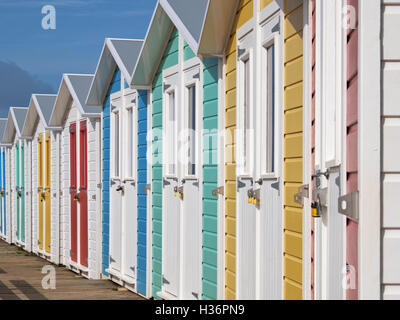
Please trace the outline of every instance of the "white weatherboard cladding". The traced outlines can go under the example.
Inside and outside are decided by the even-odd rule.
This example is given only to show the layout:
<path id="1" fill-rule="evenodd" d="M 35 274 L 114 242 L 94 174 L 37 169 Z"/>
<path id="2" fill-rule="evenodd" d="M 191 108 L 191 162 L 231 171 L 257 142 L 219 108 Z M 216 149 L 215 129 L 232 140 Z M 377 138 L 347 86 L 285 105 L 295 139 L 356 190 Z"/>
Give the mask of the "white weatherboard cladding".
<path id="1" fill-rule="evenodd" d="M 61 209 L 60 216 L 61 226 L 60 239 L 60 243 L 62 243 L 62 250 L 60 251 L 62 255 L 62 264 L 69 266 L 70 230 L 70 190 L 69 192 L 70 184 L 70 144 L 69 124 L 76 120 L 76 108 L 71 107 L 67 115 L 67 118 L 61 136 L 61 158 L 60 162 L 61 166 L 61 186 L 60 186 L 62 194 L 61 201 Z"/>
<path id="2" fill-rule="evenodd" d="M 97 197 L 97 186 L 99 179 L 96 172 L 100 159 L 100 148 L 96 141 L 98 130 L 100 130 L 100 121 L 96 119 L 83 118 L 73 102 L 67 114 L 63 129 L 61 133 L 60 150 L 60 179 L 61 177 L 60 187 L 62 194 L 60 198 L 60 205 L 61 209 L 60 214 L 60 247 L 61 263 L 67 266 L 71 266 L 70 253 L 71 240 L 70 227 L 71 216 L 70 195 L 70 135 L 69 128 L 71 123 L 76 123 L 77 137 L 77 152 L 79 147 L 79 122 L 83 120 L 87 120 L 87 143 L 88 179 L 88 268 L 89 272 L 88 277 L 92 279 L 99 279 L 101 275 L 101 262 L 100 260 L 101 254 L 98 235 L 101 217 L 98 213 L 102 210 Z M 79 158 L 77 158 L 77 173 L 79 176 Z"/>
<path id="3" fill-rule="evenodd" d="M 32 252 L 37 253 L 38 245 L 37 247 L 38 241 L 38 193 L 37 195 L 38 181 L 37 171 L 38 169 L 38 153 L 37 146 L 38 148 L 37 138 L 37 134 L 35 134 L 32 140 L 32 146 L 31 144 L 32 152 L 32 199 L 31 197 L 32 205 L 32 219 L 33 223 L 32 224 Z"/>
<path id="4" fill-rule="evenodd" d="M 92 278 L 99 278 L 101 273 L 100 266 L 100 259 L 101 255 L 99 251 L 99 246 L 97 245 L 98 239 L 97 234 L 101 231 L 97 229 L 99 225 L 98 221 L 102 217 L 96 212 L 100 212 L 101 208 L 97 199 L 97 186 L 99 179 L 97 176 L 97 167 L 100 156 L 100 149 L 96 140 L 97 136 L 97 132 L 100 128 L 100 121 L 97 119 L 87 119 L 87 140 L 88 144 L 87 148 L 88 170 L 88 255 L 89 277 Z"/>
<path id="5" fill-rule="evenodd" d="M 57 154 L 58 156 L 57 148 L 59 147 L 57 141 L 56 137 L 56 133 L 52 131 L 50 134 L 51 144 L 51 181 L 50 185 L 51 191 L 50 195 L 51 203 L 51 258 L 52 262 L 59 263 L 59 251 L 60 247 L 59 243 L 59 192 L 57 183 L 58 179 L 59 172 Z"/>
<path id="6" fill-rule="evenodd" d="M 12 231 L 12 235 L 13 242 L 14 244 L 17 239 L 16 234 L 17 225 L 16 210 L 16 194 L 15 190 L 16 186 L 16 167 L 15 163 L 16 159 L 16 150 L 15 145 L 16 139 L 14 139 L 13 145 L 11 149 L 11 168 L 10 166 L 11 172 L 11 195 L 10 199 L 11 203 L 11 211 Z"/>
<path id="7" fill-rule="evenodd" d="M 400 110 L 398 103 L 400 96 L 398 89 L 400 85 L 400 44 L 398 40 L 398 31 L 400 28 L 400 1 L 391 1 L 389 6 L 389 1 L 383 0 L 382 31 L 382 95 L 383 102 L 382 113 L 382 182 L 381 191 L 382 211 L 382 285 L 383 299 L 400 299 L 400 221 L 397 200 L 400 189 L 400 150 L 397 146 L 400 135 Z"/>

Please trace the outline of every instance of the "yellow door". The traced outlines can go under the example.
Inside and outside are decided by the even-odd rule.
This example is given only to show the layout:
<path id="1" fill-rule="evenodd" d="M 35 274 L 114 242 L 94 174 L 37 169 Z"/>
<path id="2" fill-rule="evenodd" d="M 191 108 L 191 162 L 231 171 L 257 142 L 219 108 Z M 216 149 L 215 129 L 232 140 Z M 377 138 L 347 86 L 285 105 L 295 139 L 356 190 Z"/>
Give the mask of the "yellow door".
<path id="1" fill-rule="evenodd" d="M 43 250 L 43 195 L 42 197 L 43 190 L 43 156 L 42 158 L 43 152 L 43 135 L 41 134 L 38 138 L 38 246 L 40 250 Z"/>
<path id="2" fill-rule="evenodd" d="M 51 215 L 50 217 L 51 209 L 50 187 L 51 181 L 50 174 L 51 174 L 50 170 L 51 166 L 51 150 L 50 133 L 46 133 L 45 148 L 45 162 L 46 160 L 45 167 L 45 251 L 50 254 L 50 247 L 51 233 L 50 229 L 51 223 Z"/>

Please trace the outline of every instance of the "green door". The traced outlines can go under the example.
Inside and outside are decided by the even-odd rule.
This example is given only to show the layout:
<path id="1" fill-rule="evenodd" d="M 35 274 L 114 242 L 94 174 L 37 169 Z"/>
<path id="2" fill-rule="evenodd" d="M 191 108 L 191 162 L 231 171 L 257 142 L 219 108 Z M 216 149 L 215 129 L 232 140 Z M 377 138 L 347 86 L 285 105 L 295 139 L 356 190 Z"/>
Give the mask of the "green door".
<path id="1" fill-rule="evenodd" d="M 16 147 L 16 202 L 17 224 L 17 239 L 24 244 L 25 240 L 25 205 L 24 198 L 25 200 L 24 189 L 24 141 L 18 141 Z"/>
<path id="2" fill-rule="evenodd" d="M 20 185 L 19 181 L 20 177 L 19 171 L 20 167 L 20 151 L 19 153 L 20 148 L 20 144 L 18 141 L 16 144 L 16 194 L 16 206 L 17 224 L 17 228 L 16 232 L 17 238 L 20 242 L 21 240 L 21 229 L 20 208 L 20 203 L 19 199 L 20 189 Z"/>

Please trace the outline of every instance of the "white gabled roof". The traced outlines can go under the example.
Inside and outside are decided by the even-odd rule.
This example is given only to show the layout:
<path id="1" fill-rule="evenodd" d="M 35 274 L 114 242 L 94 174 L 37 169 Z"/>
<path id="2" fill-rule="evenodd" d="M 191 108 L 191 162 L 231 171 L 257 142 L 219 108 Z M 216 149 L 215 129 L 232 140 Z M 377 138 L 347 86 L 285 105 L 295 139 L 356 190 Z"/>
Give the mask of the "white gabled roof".
<path id="1" fill-rule="evenodd" d="M 22 134 L 26 137 L 32 137 L 33 135 L 39 120 L 43 123 L 45 130 L 59 130 L 60 128 L 54 126 L 50 126 L 49 122 L 53 110 L 57 95 L 49 94 L 33 94 L 31 97 L 29 107 L 28 107 L 26 120 L 24 124 Z"/>
<path id="2" fill-rule="evenodd" d="M 1 143 L 4 145 L 10 145 L 14 142 L 15 134 L 19 138 L 24 138 L 22 130 L 24 125 L 27 114 L 28 108 L 14 107 L 10 107 L 7 122 L 2 139 Z"/>
<path id="3" fill-rule="evenodd" d="M 7 144 L 3 144 L 2 142 L 6 128 L 8 119 L 7 118 L 3 118 L 1 119 L 0 120 L 0 147 L 4 147 L 5 146 L 6 148 Z"/>
<path id="4" fill-rule="evenodd" d="M 145 86 L 150 86 L 162 55 L 165 45 L 169 38 L 173 25 L 177 28 L 196 55 L 209 56 L 223 56 L 228 39 L 239 1 L 237 0 L 159 0 L 154 11 L 152 19 L 146 35 L 142 49 L 133 73 L 131 85 L 136 87 Z"/>
<path id="5" fill-rule="evenodd" d="M 68 102 L 72 99 L 79 111 L 83 117 L 101 117 L 101 106 L 87 106 L 85 103 L 90 87 L 94 77 L 93 75 L 83 74 L 63 74 L 62 81 L 56 99 L 49 123 L 50 126 L 62 126 L 65 113 L 68 111 Z"/>
<path id="6" fill-rule="evenodd" d="M 184 38 L 196 55 L 215 56 L 223 55 L 228 38 L 229 39 L 232 23 L 235 17 L 236 10 L 239 2 L 238 0 L 160 0 L 160 3 Z"/>
<path id="7" fill-rule="evenodd" d="M 150 86 L 159 63 L 165 45 L 168 41 L 173 28 L 173 23 L 158 1 L 153 14 L 141 51 L 134 69 L 133 70 L 131 85 L 136 86 Z"/>
<path id="8" fill-rule="evenodd" d="M 117 65 L 128 84 L 131 81 L 132 72 L 134 68 L 144 40 L 124 39 L 118 39 L 106 38 L 100 58 L 85 102 L 89 106 L 95 106 L 102 105 L 105 95 L 116 67 Z"/>

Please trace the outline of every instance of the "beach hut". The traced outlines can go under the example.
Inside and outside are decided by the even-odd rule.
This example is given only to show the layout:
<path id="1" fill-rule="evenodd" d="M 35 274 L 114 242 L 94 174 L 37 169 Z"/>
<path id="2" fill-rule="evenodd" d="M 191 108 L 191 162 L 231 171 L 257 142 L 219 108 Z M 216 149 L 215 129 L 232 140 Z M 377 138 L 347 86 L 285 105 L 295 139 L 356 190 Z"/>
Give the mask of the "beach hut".
<path id="1" fill-rule="evenodd" d="M 1 141 L 3 137 L 6 127 L 7 123 L 7 119 L 0 119 L 0 238 L 7 241 L 7 213 L 8 215 L 7 208 L 7 202 L 6 200 L 8 189 L 6 185 L 6 160 L 7 148 Z"/>
<path id="2" fill-rule="evenodd" d="M 12 233 L 11 238 L 13 243 L 28 250 L 30 241 L 30 232 L 29 228 L 30 224 L 30 214 L 25 211 L 25 160 L 24 162 L 25 150 L 24 146 L 25 142 L 22 133 L 22 127 L 23 127 L 27 112 L 27 108 L 10 107 L 10 110 L 5 133 L 3 137 L 3 143 L 11 144 L 9 158 L 10 164 L 9 168 L 10 182 L 10 198 L 11 228 L 8 230 Z"/>
<path id="3" fill-rule="evenodd" d="M 315 60 L 306 66 L 311 79 L 316 84 L 308 98 L 314 102 L 312 112 L 305 118 L 312 130 L 315 150 L 309 149 L 313 171 L 308 179 L 312 181 L 310 197 L 313 203 L 314 229 L 310 245 L 313 261 L 311 272 L 312 287 L 308 290 L 312 299 L 400 299 L 400 277 L 398 271 L 400 267 L 400 236 L 399 231 L 400 223 L 397 206 L 399 188 L 400 156 L 396 144 L 400 136 L 400 115 L 398 107 L 400 76 L 399 68 L 400 46 L 396 40 L 400 24 L 399 3 L 383 3 L 377 0 L 368 1 L 350 0 L 342 2 L 310 1 L 309 16 L 315 30 L 308 39 L 311 48 L 315 41 Z M 343 11 L 347 15 L 343 21 Z"/>
<path id="4" fill-rule="evenodd" d="M 146 152 L 147 140 L 147 91 L 130 88 L 131 76 L 143 42 L 139 40 L 119 39 L 111 39 L 107 38 L 104 45 L 92 83 L 86 101 L 87 105 L 101 106 L 102 118 L 101 146 L 102 188 L 101 192 L 102 202 L 102 272 L 113 281 L 127 288 L 144 296 L 150 297 L 149 282 L 149 265 L 148 226 L 146 190 L 147 178 L 147 156 Z"/>
<path id="5" fill-rule="evenodd" d="M 55 132 L 59 131 L 60 127 L 50 127 L 49 122 L 56 98 L 56 95 L 39 94 L 34 94 L 31 98 L 24 127 L 23 126 L 22 135 L 30 138 L 31 159 L 32 167 L 31 175 L 32 179 L 32 232 L 33 244 L 32 251 L 41 257 L 57 264 L 60 262 L 59 241 L 60 237 L 59 216 L 59 200 L 60 192 L 59 184 L 60 180 L 59 165 L 59 156 L 60 144 L 59 137 Z"/>
<path id="6" fill-rule="evenodd" d="M 60 206 L 60 263 L 65 265 L 72 270 L 92 279 L 97 279 L 101 277 L 101 214 L 101 202 L 100 187 L 101 179 L 100 168 L 101 150 L 100 146 L 101 128 L 100 118 L 101 114 L 101 107 L 86 107 L 85 100 L 93 79 L 93 75 L 64 74 L 49 122 L 50 127 L 61 127 L 62 131 L 56 133 L 60 142 Z"/>
<path id="7" fill-rule="evenodd" d="M 221 206 L 223 189 L 217 186 L 224 186 L 218 165 L 223 149 L 218 141 L 218 129 L 223 128 L 223 119 L 219 116 L 222 112 L 222 74 L 223 60 L 217 57 L 214 46 L 218 45 L 223 48 L 224 44 L 214 40 L 223 38 L 220 33 L 228 30 L 229 19 L 221 19 L 225 22 L 217 32 L 214 28 L 214 39 L 202 43 L 203 27 L 204 20 L 209 32 L 212 18 L 206 19 L 209 1 L 158 1 L 132 79 L 132 86 L 147 87 L 151 98 L 149 102 L 151 130 L 152 134 L 148 146 L 152 161 L 148 165 L 149 177 L 151 184 L 149 212 L 151 216 L 152 250 L 152 296 L 158 299 L 215 299 L 223 297 L 222 292 L 223 264 L 219 258 L 223 231 L 218 233 L 219 220 L 218 210 L 223 210 Z M 233 14 L 234 8 L 225 1 L 218 9 Z M 202 58 L 198 53 L 203 53 L 209 57 Z"/>

